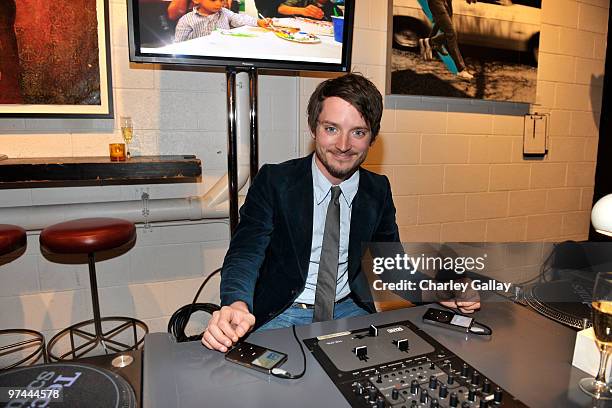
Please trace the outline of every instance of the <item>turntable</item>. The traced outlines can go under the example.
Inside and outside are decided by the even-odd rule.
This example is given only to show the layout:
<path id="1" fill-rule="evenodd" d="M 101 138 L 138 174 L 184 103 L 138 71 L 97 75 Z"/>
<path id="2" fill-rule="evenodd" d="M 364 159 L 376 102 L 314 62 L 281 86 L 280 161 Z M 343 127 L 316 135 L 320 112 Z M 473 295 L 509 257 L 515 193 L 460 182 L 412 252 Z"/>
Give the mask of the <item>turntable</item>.
<path id="1" fill-rule="evenodd" d="M 0 405 L 12 408 L 17 408 L 35 406 L 83 408 L 106 408 L 110 407 L 135 408 L 139 406 L 140 396 L 141 351 L 133 351 L 117 355 L 93 357 L 74 362 L 64 362 L 15 368 L 0 373 Z"/>

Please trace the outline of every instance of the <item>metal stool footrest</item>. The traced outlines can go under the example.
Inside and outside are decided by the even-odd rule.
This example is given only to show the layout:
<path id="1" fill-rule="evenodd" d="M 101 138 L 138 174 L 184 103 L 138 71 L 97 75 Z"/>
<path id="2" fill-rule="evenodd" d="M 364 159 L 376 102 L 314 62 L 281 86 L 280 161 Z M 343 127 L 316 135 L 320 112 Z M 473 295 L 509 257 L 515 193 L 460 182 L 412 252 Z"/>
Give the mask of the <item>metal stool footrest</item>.
<path id="1" fill-rule="evenodd" d="M 94 319 L 80 322 L 62 330 L 49 341 L 47 349 L 50 362 L 75 359 L 86 357 L 88 353 L 101 346 L 103 354 L 114 353 L 138 349 L 143 344 L 145 336 L 148 332 L 148 326 L 143 322 L 134 318 L 113 316 L 100 318 L 101 323 L 108 329 L 102 331 L 100 336 L 96 335 L 94 325 Z M 69 342 L 68 347 L 63 347 L 60 355 L 56 349 L 61 346 L 60 341 L 67 338 Z M 90 355 L 99 355 L 100 353 Z"/>
<path id="2" fill-rule="evenodd" d="M 23 364 L 31 365 L 37 362 L 42 357 L 44 362 L 47 363 L 47 356 L 44 337 L 41 333 L 34 330 L 24 329 L 5 329 L 0 331 L 0 358 L 4 359 L 6 356 L 21 353 L 22 355 L 18 361 L 11 362 L 6 365 L 0 365 L 0 370 L 13 368 Z M 2 340 L 10 337 L 22 337 L 17 341 L 12 340 L 6 345 Z"/>

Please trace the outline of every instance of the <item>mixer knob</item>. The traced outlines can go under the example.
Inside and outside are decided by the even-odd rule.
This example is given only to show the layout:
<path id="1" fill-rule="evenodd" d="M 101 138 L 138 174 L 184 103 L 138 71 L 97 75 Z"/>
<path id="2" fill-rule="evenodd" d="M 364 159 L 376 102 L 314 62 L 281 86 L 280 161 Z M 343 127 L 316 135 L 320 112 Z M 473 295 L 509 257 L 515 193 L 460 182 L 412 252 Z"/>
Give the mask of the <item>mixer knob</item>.
<path id="1" fill-rule="evenodd" d="M 424 389 L 421 391 L 420 402 L 426 404 L 429 400 L 429 395 L 427 390 L 425 389 Z"/>
<path id="2" fill-rule="evenodd" d="M 448 376 L 447 382 L 450 386 L 451 385 L 454 383 L 454 376 L 451 372 Z"/>
<path id="3" fill-rule="evenodd" d="M 448 394 L 448 389 L 446 384 L 442 384 L 440 387 L 439 392 L 439 397 L 442 398 L 446 398 Z"/>
<path id="4" fill-rule="evenodd" d="M 382 377 L 381 373 L 378 373 L 376 382 L 380 384 L 381 382 L 382 384 Z"/>
<path id="5" fill-rule="evenodd" d="M 429 388 L 433 390 L 437 388 L 437 380 L 436 376 L 432 375 L 429 379 Z"/>
<path id="6" fill-rule="evenodd" d="M 484 399 L 480 399 L 480 401 L 479 408 L 488 408 L 488 402 Z"/>
<path id="7" fill-rule="evenodd" d="M 434 397 L 431 401 L 430 408 L 439 408 L 439 403 L 437 399 L 435 398 Z"/>
<path id="8" fill-rule="evenodd" d="M 392 390 L 391 397 L 393 400 L 397 400 L 399 397 L 399 390 L 397 388 L 393 388 Z"/>
<path id="9" fill-rule="evenodd" d="M 499 387 L 498 386 L 494 392 L 494 402 L 497 403 L 501 403 L 503 395 L 503 392 L 501 388 Z"/>
<path id="10" fill-rule="evenodd" d="M 468 399 L 470 402 L 474 402 L 475 400 L 475 394 L 476 394 L 475 390 L 476 390 L 474 386 L 471 386 L 468 392 Z"/>
<path id="11" fill-rule="evenodd" d="M 430 369 L 433 369 L 431 370 L 435 369 L 435 364 L 432 362 L 430 365 Z"/>
<path id="12" fill-rule="evenodd" d="M 361 383 L 357 383 L 355 389 L 355 394 L 358 395 L 363 395 L 365 390 L 364 389 L 363 385 Z"/>
<path id="13" fill-rule="evenodd" d="M 469 369 L 468 365 L 465 363 L 464 363 L 461 369 L 461 377 L 468 377 Z"/>
<path id="14" fill-rule="evenodd" d="M 376 408 L 385 408 L 385 401 L 384 397 L 381 396 L 380 395 L 376 401 Z"/>
<path id="15" fill-rule="evenodd" d="M 369 388 L 368 389 L 368 395 L 371 401 L 375 400 L 375 399 L 377 395 L 377 391 L 375 387 L 371 387 Z"/>
<path id="16" fill-rule="evenodd" d="M 413 380 L 411 381 L 410 390 L 411 394 L 415 395 L 418 393 L 419 387 L 419 383 L 417 380 Z"/>
<path id="17" fill-rule="evenodd" d="M 471 383 L 474 385 L 478 386 L 480 381 L 480 374 L 476 371 L 475 370 L 472 374 Z"/>
<path id="18" fill-rule="evenodd" d="M 378 335 L 378 328 L 376 326 L 372 325 L 370 325 L 369 330 L 369 335 L 373 337 L 377 337 Z"/>
<path id="19" fill-rule="evenodd" d="M 458 396 L 456 392 L 452 392 L 450 395 L 449 404 L 450 407 L 455 408 L 457 407 L 458 403 Z"/>
<path id="20" fill-rule="evenodd" d="M 491 389 L 491 384 L 489 380 L 485 378 L 483 382 L 483 384 L 482 391 L 485 393 L 489 393 Z"/>

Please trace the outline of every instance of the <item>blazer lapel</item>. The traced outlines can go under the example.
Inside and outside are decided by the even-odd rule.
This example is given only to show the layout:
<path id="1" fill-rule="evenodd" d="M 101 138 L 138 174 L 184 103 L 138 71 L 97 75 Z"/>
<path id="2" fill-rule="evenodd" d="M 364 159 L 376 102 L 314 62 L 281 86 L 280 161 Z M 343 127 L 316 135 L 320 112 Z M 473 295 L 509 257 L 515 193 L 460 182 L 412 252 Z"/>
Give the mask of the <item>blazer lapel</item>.
<path id="1" fill-rule="evenodd" d="M 352 205 L 348 255 L 348 277 L 350 282 L 354 279 L 361 261 L 362 253 L 362 246 L 370 241 L 376 219 L 377 209 L 379 205 L 379 199 L 371 195 L 371 191 L 369 178 L 362 172 L 360 179 L 359 188 Z"/>
<path id="2" fill-rule="evenodd" d="M 305 168 L 298 169 L 296 181 L 286 192 L 286 205 L 282 207 L 286 209 L 285 217 L 292 245 L 296 255 L 301 274 L 305 280 L 307 277 L 310 259 L 312 238 L 313 220 L 313 204 L 314 200 L 313 196 L 312 173 L 311 165 L 312 155 L 309 155 L 304 161 Z"/>

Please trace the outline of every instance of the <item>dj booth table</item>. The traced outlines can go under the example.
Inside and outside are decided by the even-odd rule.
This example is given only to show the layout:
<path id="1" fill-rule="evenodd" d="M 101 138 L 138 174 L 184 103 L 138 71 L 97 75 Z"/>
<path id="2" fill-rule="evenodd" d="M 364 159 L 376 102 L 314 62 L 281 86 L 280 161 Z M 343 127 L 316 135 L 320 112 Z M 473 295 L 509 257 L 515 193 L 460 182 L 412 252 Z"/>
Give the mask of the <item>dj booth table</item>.
<path id="1" fill-rule="evenodd" d="M 299 338 L 306 339 L 325 334 L 408 320 L 422 328 L 435 339 L 530 407 L 542 408 L 549 407 L 606 407 L 603 402 L 596 403 L 579 389 L 578 381 L 587 375 L 571 365 L 576 332 L 537 314 L 529 309 L 495 297 L 496 302 L 483 302 L 482 310 L 476 313 L 475 319 L 493 328 L 492 337 L 469 335 L 421 323 L 426 306 L 398 310 L 367 316 L 313 324 L 296 329 Z M 304 377 L 298 380 L 283 380 L 224 361 L 224 354 L 207 350 L 198 342 L 176 343 L 165 333 L 148 334 L 145 341 L 143 371 L 143 404 L 144 408 L 198 407 L 349 407 L 348 403 L 306 347 L 307 369 Z M 289 360 L 281 367 L 294 374 L 302 370 L 302 358 L 290 328 L 250 334 L 248 341 L 289 354 Z"/>

